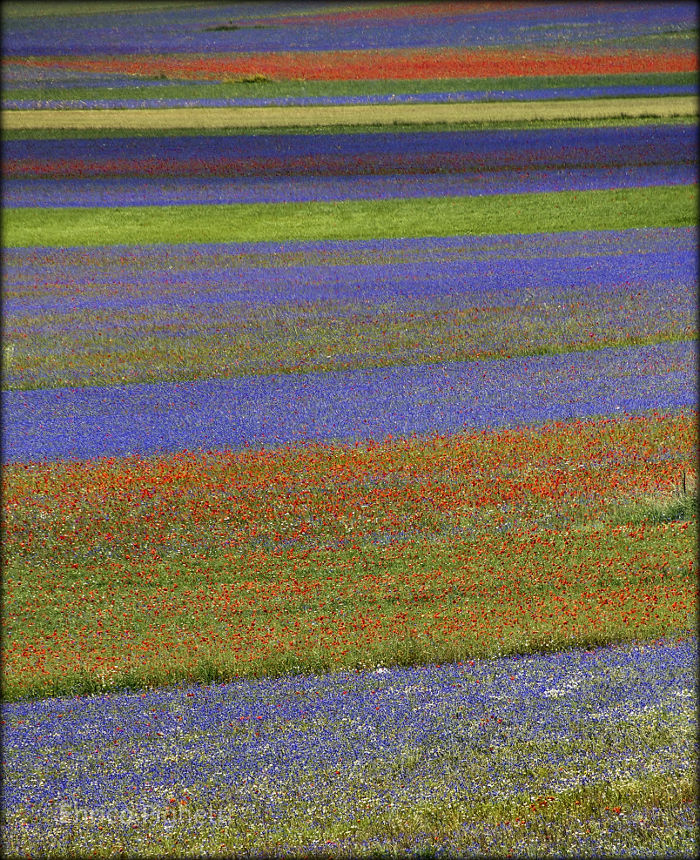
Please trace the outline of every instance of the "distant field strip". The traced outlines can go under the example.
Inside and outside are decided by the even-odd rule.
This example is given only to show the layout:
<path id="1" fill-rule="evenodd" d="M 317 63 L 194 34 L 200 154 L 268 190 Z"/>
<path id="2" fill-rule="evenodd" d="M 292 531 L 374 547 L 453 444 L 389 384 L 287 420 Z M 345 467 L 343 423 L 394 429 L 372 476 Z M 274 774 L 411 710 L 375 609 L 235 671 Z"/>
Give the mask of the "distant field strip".
<path id="1" fill-rule="evenodd" d="M 682 228 L 501 236 L 265 244 L 114 246 L 102 248 L 18 248 L 5 250 L 3 311 L 5 347 L 3 388 L 28 389 L 238 377 L 289 372 L 318 372 L 550 354 L 686 340 L 697 336 L 697 229 Z"/>
<path id="2" fill-rule="evenodd" d="M 697 185 L 689 186 L 654 186 L 641 188 L 484 196 L 319 202 L 186 206 L 135 206 L 119 208 L 15 208 L 4 211 L 2 240 L 4 247 L 62 247 L 165 243 L 402 238 L 433 236 L 555 232 L 584 229 L 618 229 L 693 226 L 697 221 Z"/>
<path id="3" fill-rule="evenodd" d="M 249 445 L 273 447 L 312 441 L 375 439 L 458 432 L 467 427 L 499 427 L 639 412 L 652 409 L 679 410 L 692 408 L 697 401 L 696 342 L 680 342 L 491 360 L 371 368 L 337 372 L 275 374 L 175 382 L 58 388 L 2 392 L 3 456 L 5 463 L 153 454 L 158 451 L 239 450 Z M 503 379 L 507 379 L 508 399 L 503 398 Z"/>
<path id="4" fill-rule="evenodd" d="M 23 110 L 3 112 L 3 128 L 10 130 L 24 129 L 63 128 L 87 129 L 119 127 L 125 129 L 228 128 L 330 126 L 411 123 L 419 124 L 446 122 L 521 121 L 579 119 L 603 119 L 613 117 L 685 117 L 698 115 L 698 96 L 627 98 L 607 98 L 584 101 L 577 99 L 540 102 L 510 103 L 496 102 L 457 104 L 342 105 L 267 107 L 71 110 Z"/>

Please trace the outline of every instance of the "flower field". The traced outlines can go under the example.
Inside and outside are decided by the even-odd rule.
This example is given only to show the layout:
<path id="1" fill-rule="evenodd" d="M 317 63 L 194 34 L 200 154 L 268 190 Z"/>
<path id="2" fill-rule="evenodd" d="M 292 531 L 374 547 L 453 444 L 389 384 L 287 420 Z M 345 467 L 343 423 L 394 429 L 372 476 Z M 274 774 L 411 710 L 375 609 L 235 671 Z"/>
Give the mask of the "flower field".
<path id="1" fill-rule="evenodd" d="M 691 3 L 563 4 L 461 2 L 424 4 L 4 4 L 2 207 L 3 840 L 12 856 L 455 856 L 559 855 L 689 856 L 696 842 L 697 480 L 697 9 Z"/>

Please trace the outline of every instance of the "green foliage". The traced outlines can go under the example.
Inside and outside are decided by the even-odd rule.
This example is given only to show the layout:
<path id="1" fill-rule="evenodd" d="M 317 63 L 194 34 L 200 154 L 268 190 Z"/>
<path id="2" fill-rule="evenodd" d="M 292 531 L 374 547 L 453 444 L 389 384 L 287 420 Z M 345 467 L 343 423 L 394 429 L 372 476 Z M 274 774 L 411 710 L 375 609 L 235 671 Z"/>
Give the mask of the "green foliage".
<path id="1" fill-rule="evenodd" d="M 613 521 L 617 524 L 624 523 L 637 524 L 648 523 L 653 525 L 689 521 L 697 521 L 698 515 L 698 503 L 697 490 L 686 492 L 677 492 L 670 495 L 658 496 L 646 496 L 630 504 L 621 505 L 613 514 Z"/>
<path id="2" fill-rule="evenodd" d="M 273 677 L 304 672 L 325 673 L 352 668 L 439 663 L 489 656 L 563 650 L 688 632 L 694 623 L 687 610 L 695 576 L 686 562 L 669 567 L 666 558 L 675 551 L 682 560 L 692 555 L 693 535 L 664 525 L 649 527 L 641 536 L 633 525 L 612 527 L 606 522 L 593 530 L 547 533 L 538 538 L 437 541 L 412 551 L 408 545 L 385 547 L 367 543 L 356 548 L 278 553 L 252 572 L 249 553 L 168 562 L 155 567 L 137 563 L 105 566 L 99 579 L 94 566 L 68 564 L 46 568 L 21 562 L 7 566 L 5 597 L 6 641 L 10 647 L 4 667 L 4 700 L 149 687 L 182 681 L 208 683 L 243 677 Z M 47 638 L 68 643 L 79 640 L 84 654 L 109 652 L 109 668 L 76 664 L 73 658 L 55 653 L 43 675 L 26 671 L 16 657 L 23 649 L 45 647 Z M 152 638 L 153 612 L 159 613 L 161 646 L 144 644 Z M 231 629 L 250 631 L 233 652 L 230 647 Z"/>
<path id="3" fill-rule="evenodd" d="M 598 119 L 533 120 L 525 121 L 478 120 L 461 122 L 419 123 L 384 123 L 357 125 L 333 125 L 333 133 L 341 134 L 401 132 L 439 132 L 467 130 L 519 129 L 577 127 L 597 128 L 602 127 L 624 127 L 667 124 L 697 124 L 696 117 L 675 116 L 671 117 L 648 116 L 644 117 L 614 117 Z M 124 127 L 112 127 L 75 129 L 67 128 L 9 129 L 0 127 L 0 140 L 67 139 L 97 139 L 125 136 Z M 200 126 L 190 126 L 181 128 L 155 129 L 129 129 L 129 137 L 216 136 L 245 135 L 253 136 L 270 133 L 270 128 L 264 126 L 243 128 L 236 126 L 213 129 Z M 323 125 L 290 125 L 274 129 L 276 134 L 306 134 L 311 135 L 328 133 L 328 127 Z"/>
<path id="4" fill-rule="evenodd" d="M 59 85 L 50 87 L 30 86 L 7 82 L 4 95 L 6 99 L 18 98 L 34 100 L 87 100 L 104 98 L 106 92 L 123 99 L 202 98 L 292 98 L 296 97 L 390 95 L 435 92 L 435 82 L 431 80 L 315 81 L 275 81 L 263 75 L 255 75 L 233 81 L 207 83 L 174 81 L 166 85 L 160 85 L 150 93 L 148 79 L 143 79 L 132 87 L 119 87 L 118 92 L 100 87 L 84 87 L 66 88 Z M 497 91 L 516 91 L 524 89 L 620 86 L 698 85 L 698 73 L 655 73 L 646 75 L 551 76 L 525 78 L 459 79 L 444 79 L 440 81 L 440 92 L 451 93 L 488 90 Z"/>
<path id="5" fill-rule="evenodd" d="M 600 230 L 691 226 L 697 222 L 697 186 L 654 186 L 624 189 L 498 195 L 477 197 L 405 198 L 382 200 L 222 205 L 144 206 L 104 208 L 9 208 L 3 213 L 3 243 L 5 247 L 51 246 L 58 247 L 201 242 L 258 242 L 262 241 L 370 239 L 435 236 L 509 234 L 592 229 Z"/>

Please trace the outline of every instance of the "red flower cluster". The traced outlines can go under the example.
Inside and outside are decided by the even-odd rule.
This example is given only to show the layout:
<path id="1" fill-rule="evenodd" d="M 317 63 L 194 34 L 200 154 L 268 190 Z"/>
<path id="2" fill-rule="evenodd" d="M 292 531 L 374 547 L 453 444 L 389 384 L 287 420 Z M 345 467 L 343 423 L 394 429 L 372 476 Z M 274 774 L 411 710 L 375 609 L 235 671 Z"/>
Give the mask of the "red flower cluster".
<path id="1" fill-rule="evenodd" d="M 146 56 L 12 58 L 12 64 L 99 73 L 124 74 L 148 77 L 161 75 L 180 80 L 227 80 L 258 75 L 279 80 L 358 80 L 399 79 L 416 80 L 462 78 L 528 77 L 539 76 L 667 73 L 698 71 L 697 53 L 629 52 L 585 54 L 551 51 L 484 49 L 393 49 L 389 50 L 368 50 L 231 54 L 178 54 Z"/>
<path id="2" fill-rule="evenodd" d="M 689 628 L 696 596 L 695 531 L 686 521 L 657 525 L 644 519 L 610 519 L 619 504 L 646 494 L 672 496 L 683 467 L 691 474 L 696 435 L 693 416 L 651 415 L 624 420 L 610 419 L 359 445 L 313 445 L 266 451 L 182 454 L 167 457 L 8 467 L 3 494 L 6 548 L 4 674 L 10 689 L 57 691 L 83 677 L 107 683 L 131 676 L 146 684 L 194 676 L 207 661 L 228 675 L 303 666 L 310 669 L 372 662 L 431 661 L 523 647 L 544 647 L 659 634 Z"/>

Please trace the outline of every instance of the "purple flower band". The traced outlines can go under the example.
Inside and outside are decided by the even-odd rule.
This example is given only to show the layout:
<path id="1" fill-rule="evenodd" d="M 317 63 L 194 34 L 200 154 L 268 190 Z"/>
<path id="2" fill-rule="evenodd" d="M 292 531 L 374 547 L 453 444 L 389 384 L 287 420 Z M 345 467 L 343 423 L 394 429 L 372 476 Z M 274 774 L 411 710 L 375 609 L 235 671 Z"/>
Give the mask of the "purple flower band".
<path id="1" fill-rule="evenodd" d="M 113 95 L 104 98 L 78 99 L 62 98 L 44 99 L 31 99 L 7 96 L 2 102 L 2 110 L 59 109 L 117 109 L 189 107 L 263 106 L 432 103 L 458 103 L 492 101 L 533 101 L 553 99 L 575 99 L 630 96 L 652 96 L 694 94 L 697 89 L 694 85 L 672 85 L 650 84 L 646 85 L 615 85 L 592 87 L 545 87 L 537 89 L 495 90 L 491 89 L 448 92 L 434 92 L 305 97 L 299 96 L 256 98 L 233 97 L 229 98 L 161 98 L 157 91 L 140 98 L 120 98 Z"/>
<path id="2" fill-rule="evenodd" d="M 5 462 L 90 458 L 194 449 L 236 449 L 246 446 L 278 446 L 310 440 L 344 440 L 458 431 L 466 427 L 494 427 L 647 411 L 692 408 L 697 402 L 696 343 L 682 342 L 654 346 L 581 352 L 557 355 L 340 372 L 293 374 L 190 382 L 5 392 L 2 405 L 3 455 Z"/>

